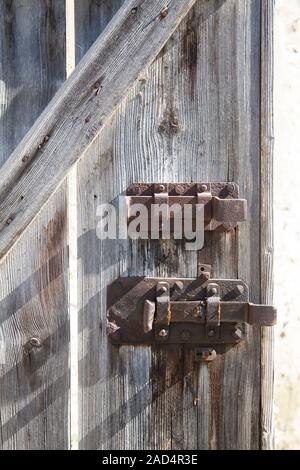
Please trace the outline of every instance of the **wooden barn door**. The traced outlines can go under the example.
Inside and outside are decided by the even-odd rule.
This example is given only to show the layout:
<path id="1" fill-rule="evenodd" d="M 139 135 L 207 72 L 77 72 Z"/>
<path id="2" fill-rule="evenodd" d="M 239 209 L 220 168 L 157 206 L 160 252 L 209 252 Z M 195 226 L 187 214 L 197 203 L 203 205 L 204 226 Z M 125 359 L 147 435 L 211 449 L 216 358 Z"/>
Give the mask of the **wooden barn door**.
<path id="1" fill-rule="evenodd" d="M 272 225 L 271 214 L 272 142 L 271 90 L 272 72 L 272 1 L 254 0 L 198 0 L 151 66 L 138 77 L 135 85 L 103 131 L 89 148 L 77 166 L 78 207 L 79 371 L 79 448 L 84 449 L 248 449 L 269 448 L 272 444 L 272 338 L 268 329 L 251 328 L 246 341 L 222 354 L 211 364 L 194 363 L 193 354 L 180 347 L 116 347 L 109 344 L 106 333 L 106 286 L 118 276 L 193 277 L 199 275 L 199 264 L 211 264 L 213 277 L 240 278 L 248 282 L 252 302 L 271 301 L 272 287 Z M 100 241 L 96 236 L 96 211 L 99 204 L 114 201 L 132 182 L 205 181 L 229 181 L 239 183 L 241 196 L 248 200 L 249 219 L 234 232 L 206 234 L 204 250 L 196 252 L 186 251 L 181 241 Z M 77 60 L 83 55 L 123 1 L 119 0 L 108 1 L 77 0 L 75 4 Z"/>
<path id="2" fill-rule="evenodd" d="M 195 362 L 193 353 L 181 347 L 111 346 L 106 334 L 106 288 L 110 282 L 121 276 L 197 277 L 202 263 L 212 265 L 212 277 L 242 279 L 249 285 L 251 301 L 272 303 L 272 26 L 273 0 L 198 0 L 148 69 L 141 72 L 124 100 L 77 164 L 68 192 L 65 179 L 0 264 L 0 449 L 94 449 L 269 449 L 272 445 L 273 338 L 270 329 L 249 328 L 247 340 L 221 354 L 210 364 Z M 77 63 L 126 0 L 0 0 L 0 112 L 1 166 L 5 162 L 66 78 L 74 56 Z M 186 252 L 183 241 L 99 240 L 96 235 L 98 205 L 115 201 L 133 182 L 164 182 L 233 181 L 239 184 L 241 197 L 248 199 L 249 217 L 236 231 L 206 233 L 204 249 Z M 37 143 L 45 152 L 34 152 L 33 161 L 23 154 L 24 171 L 16 175 L 15 183 L 30 181 L 30 167 L 47 161 L 47 139 Z M 77 155 L 80 137 L 70 135 L 71 144 L 60 146 L 66 162 L 68 149 L 75 143 Z M 68 272 L 70 259 L 77 272 L 77 285 Z M 74 30 L 75 37 L 66 45 L 66 36 Z M 161 38 L 168 27 L 159 22 Z M 58 136 L 67 122 L 58 122 Z M 4 228 L 16 221 L 4 218 Z M 78 315 L 74 308 L 76 290 L 78 298 Z M 176 24 L 171 7 L 168 18 Z M 41 199 L 33 208 L 40 209 Z M 2 226 L 1 241 L 6 237 Z M 88 135 L 84 148 L 91 142 Z M 137 15 L 140 22 L 148 20 Z M 111 111 L 106 99 L 106 110 Z"/>

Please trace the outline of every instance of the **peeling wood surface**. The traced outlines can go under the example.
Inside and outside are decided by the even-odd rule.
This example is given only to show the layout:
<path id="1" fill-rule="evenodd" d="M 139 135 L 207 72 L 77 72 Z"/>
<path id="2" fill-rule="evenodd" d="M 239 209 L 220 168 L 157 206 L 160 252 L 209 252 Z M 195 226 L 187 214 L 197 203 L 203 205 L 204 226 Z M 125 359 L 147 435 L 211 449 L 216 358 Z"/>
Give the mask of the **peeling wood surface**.
<path id="1" fill-rule="evenodd" d="M 261 448 L 261 346 L 259 329 L 249 327 L 249 341 L 232 348 L 227 347 L 210 365 L 193 363 L 193 354 L 180 348 L 142 347 L 113 347 L 107 341 L 105 328 L 106 316 L 106 285 L 118 276 L 197 276 L 200 263 L 212 264 L 214 277 L 240 277 L 250 285 L 251 301 L 259 301 L 264 284 L 259 247 L 261 242 L 261 222 L 260 193 L 261 183 L 268 178 L 261 163 L 260 139 L 261 99 L 260 77 L 261 29 L 261 0 L 197 0 L 196 4 L 148 70 L 142 74 L 112 118 L 78 164 L 78 200 L 79 300 L 79 334 L 80 348 L 79 367 L 81 448 L 130 449 L 255 449 Z M 115 200 L 133 181 L 165 181 L 233 180 L 240 184 L 241 195 L 249 200 L 249 220 L 233 233 L 206 233 L 205 248 L 199 252 L 186 252 L 181 242 L 167 241 L 161 242 L 99 241 L 95 234 L 97 204 Z M 78 15 L 76 25 L 78 33 L 76 41 L 80 48 L 86 48 L 96 33 L 97 21 L 93 17 L 93 28 L 84 28 Z M 89 1 L 89 7 L 96 16 L 95 2 Z M 98 24 L 102 26 L 105 21 L 102 16 Z M 99 16 L 106 10 L 99 8 Z M 266 388 L 264 398 L 269 399 Z"/>
<path id="2" fill-rule="evenodd" d="M 67 276 L 67 212 L 66 189 L 64 185 L 54 194 L 34 222 L 0 265 L 0 449 L 60 449 L 68 447 L 68 401 L 69 386 L 68 358 L 69 342 Z M 65 79 L 65 15 L 64 2 L 26 0 L 0 1 L 0 111 L 0 143 L 1 147 L 0 164 L 4 162 L 29 129 Z M 34 337 L 42 344 L 38 348 L 29 342 Z M 28 182 L 28 192 L 33 190 Z"/>
<path id="3" fill-rule="evenodd" d="M 102 128 L 126 94 L 129 88 L 135 81 L 142 70 L 150 64 L 180 22 L 196 0 L 170 0 L 167 11 L 165 0 L 127 0 L 109 26 L 93 45 L 77 69 L 61 88 L 20 144 L 0 170 L 1 187 L 0 192 L 0 256 L 3 256 L 16 241 L 66 175 L 72 164 L 76 161 Z M 57 42 L 55 47 L 60 49 L 62 42 Z"/>

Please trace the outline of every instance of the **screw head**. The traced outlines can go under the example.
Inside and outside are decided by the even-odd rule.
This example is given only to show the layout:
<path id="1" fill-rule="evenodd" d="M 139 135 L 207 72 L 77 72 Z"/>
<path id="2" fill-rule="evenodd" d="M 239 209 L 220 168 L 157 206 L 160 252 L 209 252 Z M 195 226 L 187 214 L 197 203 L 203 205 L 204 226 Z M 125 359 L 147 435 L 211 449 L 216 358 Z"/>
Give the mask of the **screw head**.
<path id="1" fill-rule="evenodd" d="M 31 337 L 29 341 L 32 346 L 35 347 L 40 347 L 41 345 L 41 341 L 40 339 L 36 337 Z"/>
<path id="2" fill-rule="evenodd" d="M 209 330 L 208 332 L 208 336 L 211 337 L 215 336 L 215 331 L 213 330 Z"/>
<path id="3" fill-rule="evenodd" d="M 158 334 L 159 334 L 160 337 L 165 337 L 169 334 L 168 333 L 165 329 L 161 329 L 163 330 L 160 330 Z"/>

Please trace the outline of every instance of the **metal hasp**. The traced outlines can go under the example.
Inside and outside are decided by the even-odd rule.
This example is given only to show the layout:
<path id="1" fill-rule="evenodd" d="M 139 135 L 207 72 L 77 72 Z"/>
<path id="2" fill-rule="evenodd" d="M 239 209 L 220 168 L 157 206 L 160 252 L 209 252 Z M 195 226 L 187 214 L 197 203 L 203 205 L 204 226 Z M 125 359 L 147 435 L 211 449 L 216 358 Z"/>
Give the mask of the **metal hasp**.
<path id="1" fill-rule="evenodd" d="M 139 203 L 148 209 L 148 221 L 151 221 L 151 205 L 156 204 L 160 205 L 165 204 L 170 208 L 176 205 L 182 209 L 186 205 L 192 205 L 192 218 L 195 219 L 195 209 L 197 204 L 204 205 L 204 212 L 205 230 L 212 231 L 217 229 L 226 230 L 231 230 L 235 228 L 238 223 L 246 220 L 247 212 L 247 201 L 244 199 L 239 199 L 239 190 L 238 185 L 234 183 L 214 182 L 206 182 L 202 183 L 138 183 L 130 185 L 126 191 L 128 211 L 128 223 L 136 217 L 136 213 L 133 206 Z M 169 214 L 170 220 L 174 220 L 176 210 L 170 210 Z"/>
<path id="2" fill-rule="evenodd" d="M 247 330 L 247 324 L 261 326 L 273 326 L 276 322 L 276 309 L 272 306 L 249 304 L 249 293 L 247 285 L 240 280 L 210 279 L 209 266 L 201 266 L 202 274 L 197 278 L 192 279 L 128 278 L 119 278 L 108 286 L 107 297 L 107 318 L 108 334 L 113 344 L 129 344 L 133 345 L 152 344 L 162 344 L 194 345 L 196 360 L 211 361 L 216 355 L 216 346 L 227 344 L 237 344 L 246 338 Z"/>

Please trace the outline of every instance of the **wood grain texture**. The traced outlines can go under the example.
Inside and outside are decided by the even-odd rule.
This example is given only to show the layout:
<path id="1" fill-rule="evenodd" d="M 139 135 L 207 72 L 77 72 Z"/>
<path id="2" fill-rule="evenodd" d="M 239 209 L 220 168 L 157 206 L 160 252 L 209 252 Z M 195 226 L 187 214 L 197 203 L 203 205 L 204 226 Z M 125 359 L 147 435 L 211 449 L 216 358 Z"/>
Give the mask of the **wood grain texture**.
<path id="1" fill-rule="evenodd" d="M 261 175 L 260 152 L 260 72 L 261 0 L 198 0 L 151 66 L 142 74 L 102 133 L 89 148 L 78 165 L 78 228 L 79 278 L 80 404 L 81 448 L 128 449 L 259 449 L 261 436 L 260 421 L 261 392 L 260 387 L 260 330 L 249 327 L 248 341 L 233 348 L 227 347 L 210 366 L 193 362 L 193 353 L 182 348 L 140 347 L 111 347 L 106 338 L 106 286 L 118 276 L 197 276 L 200 263 L 212 264 L 214 277 L 242 278 L 249 283 L 252 301 L 259 301 L 261 284 L 260 267 L 260 187 Z M 96 210 L 98 203 L 114 201 L 134 181 L 198 181 L 202 180 L 233 180 L 240 184 L 241 195 L 249 200 L 249 220 L 233 233 L 205 234 L 205 249 L 198 252 L 187 252 L 180 241 L 99 241 L 95 233 L 97 221 Z M 80 35 L 76 42 L 81 45 L 88 44 L 89 30 L 78 25 L 79 16 L 76 23 Z"/>
<path id="2" fill-rule="evenodd" d="M 67 244 L 67 212 L 66 189 L 64 185 L 53 195 L 38 217 L 0 265 L 0 449 L 62 449 L 68 447 L 68 425 L 69 387 L 68 356 L 69 346 L 67 272 L 68 261 Z M 4 162 L 29 129 L 65 79 L 65 15 L 64 2 L 26 0 L 0 1 L 0 102 L 1 106 L 0 125 L 1 163 Z M 33 346 L 30 342 L 31 337 L 41 341 L 40 347 Z"/>
<path id="3" fill-rule="evenodd" d="M 166 14 L 161 15 L 166 5 L 164 0 L 127 0 L 100 38 L 94 43 L 89 52 L 68 80 L 64 84 L 16 149 L 0 170 L 0 256 L 3 256 L 19 237 L 66 175 L 72 164 L 76 161 L 102 128 L 117 106 L 125 96 L 128 89 L 137 78 L 139 73 L 152 61 L 196 0 L 170 0 Z"/>
<path id="4" fill-rule="evenodd" d="M 273 30 L 274 0 L 268 0 L 262 3 L 262 11 L 261 26 L 262 30 L 261 47 L 261 159 L 261 280 L 261 288 L 262 302 L 273 304 L 273 254 L 274 250 L 273 231 L 273 147 L 274 141 L 273 118 L 273 94 L 274 64 L 273 49 L 274 45 Z M 261 444 L 263 449 L 268 450 L 273 449 L 274 445 L 273 410 L 274 366 L 274 336 L 272 328 L 263 328 L 261 342 L 261 388 L 262 392 L 261 399 Z"/>

